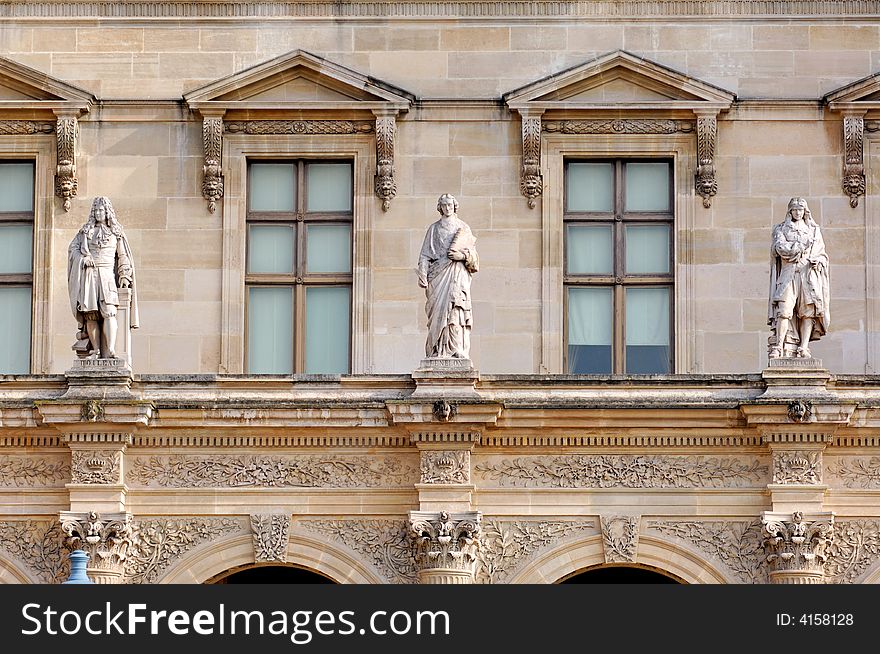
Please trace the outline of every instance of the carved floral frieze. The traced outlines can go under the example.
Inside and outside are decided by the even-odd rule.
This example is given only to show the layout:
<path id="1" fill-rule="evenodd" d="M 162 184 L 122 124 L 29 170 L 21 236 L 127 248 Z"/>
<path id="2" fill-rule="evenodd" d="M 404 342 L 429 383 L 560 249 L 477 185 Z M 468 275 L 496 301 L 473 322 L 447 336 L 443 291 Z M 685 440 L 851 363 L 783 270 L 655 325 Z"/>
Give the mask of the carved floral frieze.
<path id="1" fill-rule="evenodd" d="M 606 563 L 617 563 L 634 562 L 637 554 L 640 516 L 601 516 L 600 521 L 603 538 L 605 557 Z"/>
<path id="2" fill-rule="evenodd" d="M 66 578 L 69 568 L 69 563 L 63 543 L 65 536 L 58 521 L 28 521 L 8 521 L 0 522 L 0 550 L 23 563 L 31 570 L 32 574 L 44 583 L 59 583 Z"/>
<path id="3" fill-rule="evenodd" d="M 298 455 L 263 455 L 170 456 L 132 457 L 127 473 L 128 482 L 132 485 L 148 487 L 200 488 L 207 487 L 334 487 L 340 488 L 401 486 L 414 483 L 419 477 L 416 467 L 396 456 Z"/>
<path id="4" fill-rule="evenodd" d="M 250 521 L 254 546 L 255 562 L 286 562 L 289 539 L 289 533 L 291 521 L 291 516 L 286 514 L 251 514 Z"/>
<path id="5" fill-rule="evenodd" d="M 827 466 L 828 474 L 848 488 L 854 488 L 871 489 L 880 488 L 880 457 L 838 457 Z"/>
<path id="6" fill-rule="evenodd" d="M 134 584 L 153 583 L 160 579 L 163 572 L 189 551 L 205 543 L 232 535 L 245 529 L 240 520 L 228 518 L 187 517 L 183 518 L 136 520 L 132 523 L 131 539 L 125 566 L 126 582 Z"/>
<path id="7" fill-rule="evenodd" d="M 465 450 L 449 451 L 426 450 L 421 452 L 420 471 L 420 482 L 427 484 L 462 484 L 470 482 L 470 451 Z"/>
<path id="8" fill-rule="evenodd" d="M 66 461 L 11 455 L 9 456 L 0 456 L 0 487 L 24 487 L 57 486 L 70 479 L 71 472 L 70 467 Z"/>
<path id="9" fill-rule="evenodd" d="M 560 455 L 556 456 L 526 456 L 494 463 L 478 463 L 474 468 L 475 473 L 483 478 L 496 480 L 503 486 L 570 488 L 717 488 L 759 486 L 769 478 L 769 467 L 758 459 L 744 459 L 732 457 L 633 455 Z"/>
<path id="10" fill-rule="evenodd" d="M 122 453 L 118 450 L 74 450 L 71 454 L 71 482 L 75 484 L 117 484 L 121 482 Z"/>
<path id="11" fill-rule="evenodd" d="M 229 121 L 224 124 L 224 129 L 227 133 L 262 134 L 361 134 L 374 131 L 374 124 L 369 121 L 329 120 L 253 120 L 251 121 Z"/>
<path id="12" fill-rule="evenodd" d="M 834 529 L 834 539 L 826 549 L 827 559 L 824 569 L 827 583 L 853 583 L 870 567 L 880 561 L 880 520 L 856 519 L 854 520 L 835 520 Z"/>
<path id="13" fill-rule="evenodd" d="M 544 121 L 542 130 L 549 133 L 576 134 L 659 134 L 692 133 L 695 128 L 693 121 L 662 119 L 594 119 L 590 120 L 576 120 Z"/>
<path id="14" fill-rule="evenodd" d="M 22 135 L 45 134 L 50 134 L 54 132 L 56 127 L 54 123 L 40 121 L 18 120 L 0 120 L 0 135 Z"/>
<path id="15" fill-rule="evenodd" d="M 782 451 L 773 453 L 773 484 L 822 484 L 822 453 L 817 451 Z"/>

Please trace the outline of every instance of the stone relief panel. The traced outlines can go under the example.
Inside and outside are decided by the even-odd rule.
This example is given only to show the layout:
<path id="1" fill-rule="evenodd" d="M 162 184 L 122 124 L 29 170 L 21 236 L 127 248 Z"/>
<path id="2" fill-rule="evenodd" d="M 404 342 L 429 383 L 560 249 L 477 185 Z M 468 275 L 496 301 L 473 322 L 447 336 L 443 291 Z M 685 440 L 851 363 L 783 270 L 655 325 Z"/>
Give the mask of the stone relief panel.
<path id="1" fill-rule="evenodd" d="M 225 132 L 233 134 L 241 133 L 248 134 L 359 134 L 370 133 L 374 131 L 374 123 L 367 121 L 330 120 L 253 120 L 251 121 L 232 121 L 224 123 Z"/>
<path id="2" fill-rule="evenodd" d="M 71 482 L 75 484 L 121 484 L 122 454 L 121 450 L 72 450 Z"/>
<path id="3" fill-rule="evenodd" d="M 250 519 L 251 529 L 253 533 L 255 559 L 256 563 L 267 562 L 286 562 L 289 539 L 289 532 L 291 520 L 291 515 L 271 514 L 251 514 Z"/>
<path id="4" fill-rule="evenodd" d="M 424 484 L 465 484 L 470 482 L 470 451 L 441 451 L 427 450 L 421 452 L 420 471 L 420 482 Z"/>
<path id="5" fill-rule="evenodd" d="M 847 488 L 875 489 L 880 488 L 880 457 L 828 457 L 826 469 L 829 477 L 829 481 L 832 486 L 843 486 Z"/>
<path id="6" fill-rule="evenodd" d="M 822 453 L 817 451 L 785 451 L 773 453 L 773 484 L 822 484 Z"/>
<path id="7" fill-rule="evenodd" d="M 127 480 L 131 486 L 146 487 L 200 488 L 211 487 L 287 487 L 366 488 L 408 486 L 418 481 L 418 469 L 409 461 L 399 456 L 289 455 L 218 455 L 207 456 L 135 456 L 128 467 Z"/>
<path id="8" fill-rule="evenodd" d="M 560 455 L 556 456 L 526 456 L 503 460 L 491 459 L 474 467 L 477 478 L 496 480 L 500 486 L 567 488 L 708 488 L 759 487 L 769 482 L 769 466 L 760 458 L 691 456 L 630 455 Z"/>
<path id="9" fill-rule="evenodd" d="M 22 135 L 45 134 L 52 134 L 55 130 L 55 124 L 43 121 L 15 120 L 0 120 L 0 135 Z"/>
<path id="10" fill-rule="evenodd" d="M 652 521 L 648 523 L 648 530 L 672 537 L 710 556 L 722 564 L 732 576 L 742 583 L 768 583 L 768 578 L 764 563 L 766 557 L 763 544 L 763 526 L 760 520 L 751 521 Z"/>
<path id="11" fill-rule="evenodd" d="M 576 134 L 662 134 L 689 133 L 695 131 L 695 124 L 691 121 L 664 119 L 593 119 L 591 120 L 579 120 L 549 121 L 544 123 L 543 130 L 549 133 Z"/>
<path id="12" fill-rule="evenodd" d="M 0 550 L 23 563 L 31 570 L 33 575 L 48 584 L 60 583 L 68 576 L 69 564 L 63 543 L 66 536 L 63 532 L 59 521 L 28 521 L 8 521 L 0 522 Z"/>
<path id="13" fill-rule="evenodd" d="M 605 552 L 606 563 L 620 563 L 635 562 L 637 553 L 640 516 L 601 516 L 600 521 Z"/>
<path id="14" fill-rule="evenodd" d="M 512 577 L 516 571 L 526 563 L 549 549 L 558 545 L 561 540 L 570 537 L 583 537 L 595 535 L 596 530 L 594 521 L 509 521 L 497 519 L 484 519 L 482 527 L 483 535 L 482 546 L 477 556 L 476 583 L 504 583 Z"/>
<path id="15" fill-rule="evenodd" d="M 379 576 L 385 579 L 390 583 L 405 584 L 417 583 L 417 568 L 413 541 L 409 534 L 409 521 L 399 520 L 304 520 L 297 523 L 297 527 L 324 537 L 341 544 L 361 556 L 363 561 L 373 566 Z"/>
<path id="16" fill-rule="evenodd" d="M 182 556 L 191 550 L 205 543 L 227 537 L 246 529 L 240 520 L 228 518 L 185 517 L 166 519 L 145 519 L 133 521 L 125 568 L 126 583 L 137 584 L 148 584 L 158 581 L 164 571 Z"/>
<path id="17" fill-rule="evenodd" d="M 64 483 L 70 480 L 71 471 L 65 457 L 34 457 L 11 455 L 9 456 L 0 456 L 0 487 L 63 487 Z"/>
<path id="18" fill-rule="evenodd" d="M 833 541 L 825 548 L 828 559 L 825 564 L 826 583 L 852 583 L 880 559 L 880 520 L 856 519 L 858 520 L 835 520 Z"/>

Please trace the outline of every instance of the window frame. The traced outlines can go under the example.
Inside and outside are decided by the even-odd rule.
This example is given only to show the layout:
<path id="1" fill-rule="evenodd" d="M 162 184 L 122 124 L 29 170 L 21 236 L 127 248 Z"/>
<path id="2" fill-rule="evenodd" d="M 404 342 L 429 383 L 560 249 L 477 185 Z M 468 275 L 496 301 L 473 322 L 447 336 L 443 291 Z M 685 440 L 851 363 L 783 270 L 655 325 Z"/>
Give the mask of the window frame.
<path id="1" fill-rule="evenodd" d="M 244 270 L 245 280 L 245 324 L 244 343 L 248 344 L 249 288 L 290 288 L 293 295 L 292 304 L 292 374 L 305 374 L 306 316 L 306 294 L 309 287 L 342 287 L 351 289 L 353 284 L 354 254 L 354 235 L 353 224 L 354 202 L 354 162 L 350 160 L 313 158 L 272 158 L 252 157 L 247 159 L 246 203 L 250 198 L 251 178 L 251 164 L 295 164 L 294 211 L 264 212 L 254 212 L 250 210 L 248 201 L 245 228 L 246 232 L 245 239 L 246 244 Z M 306 169 L 310 164 L 337 163 L 347 162 L 352 168 L 352 209 L 347 212 L 308 212 L 308 188 Z M 342 224 L 350 226 L 349 273 L 308 273 L 306 235 L 309 224 Z M 293 226 L 293 270 L 289 273 L 250 273 L 250 252 L 249 243 L 251 226 L 259 224 Z M 352 336 L 349 328 L 348 350 L 349 354 L 348 370 L 339 374 L 351 374 Z M 248 348 L 245 346 L 243 366 L 247 374 L 259 374 L 248 372 Z M 350 291 L 349 302 L 349 320 L 351 325 L 352 304 Z"/>
<path id="2" fill-rule="evenodd" d="M 612 307 L 611 324 L 612 334 L 611 371 L 603 374 L 635 374 L 626 372 L 626 289 L 631 288 L 669 288 L 669 322 L 669 361 L 670 371 L 674 370 L 675 361 L 674 278 L 675 265 L 674 232 L 674 161 L 665 157 L 607 157 L 595 158 L 563 157 L 563 213 L 562 220 L 563 242 L 563 369 L 568 373 L 569 288 L 612 288 Z M 610 225 L 612 237 L 612 270 L 610 274 L 570 273 L 568 265 L 568 229 L 570 225 Z M 568 207 L 569 165 L 578 163 L 610 163 L 613 167 L 612 207 L 610 212 L 573 211 Z M 669 273 L 627 273 L 625 269 L 626 253 L 626 229 L 628 225 L 638 226 L 654 224 L 669 225 L 668 261 Z M 668 211 L 627 211 L 625 206 L 626 190 L 626 165 L 634 163 L 665 163 L 669 165 Z"/>

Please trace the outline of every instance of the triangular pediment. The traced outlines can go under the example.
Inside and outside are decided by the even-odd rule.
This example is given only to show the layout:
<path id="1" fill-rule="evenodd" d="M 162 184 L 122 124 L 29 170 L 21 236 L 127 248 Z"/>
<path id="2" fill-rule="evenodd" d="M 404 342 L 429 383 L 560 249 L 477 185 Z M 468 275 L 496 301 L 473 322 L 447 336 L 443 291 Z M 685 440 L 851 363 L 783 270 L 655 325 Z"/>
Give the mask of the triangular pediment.
<path id="1" fill-rule="evenodd" d="M 302 50 L 298 50 L 213 82 L 185 94 L 184 99 L 191 108 L 202 109 L 213 107 L 221 109 L 277 110 L 282 109 L 363 109 L 367 110 L 382 109 L 407 110 L 415 98 L 407 92 Z"/>
<path id="2" fill-rule="evenodd" d="M 880 109 L 880 72 L 859 80 L 829 93 L 824 96 L 823 100 L 833 109 L 862 109 L 866 110 L 875 109 Z"/>
<path id="3" fill-rule="evenodd" d="M 25 109 L 30 110 L 43 108 L 47 109 L 78 109 L 86 112 L 96 99 L 91 93 L 48 75 L 42 72 L 6 58 L 0 57 L 0 105 L 7 110 Z"/>
<path id="4" fill-rule="evenodd" d="M 504 99 L 509 107 L 517 110 L 531 108 L 544 111 L 555 109 L 572 110 L 609 109 L 688 109 L 727 110 L 735 99 L 735 94 L 664 66 L 623 51 L 617 51 L 539 80 L 505 94 Z"/>

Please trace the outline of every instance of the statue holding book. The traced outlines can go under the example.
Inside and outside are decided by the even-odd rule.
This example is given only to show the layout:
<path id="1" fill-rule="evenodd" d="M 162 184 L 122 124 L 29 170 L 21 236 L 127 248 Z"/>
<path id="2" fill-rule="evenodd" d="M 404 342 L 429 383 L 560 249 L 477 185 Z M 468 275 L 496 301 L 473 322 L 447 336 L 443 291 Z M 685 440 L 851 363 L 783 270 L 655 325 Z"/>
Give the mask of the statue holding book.
<path id="1" fill-rule="evenodd" d="M 426 289 L 426 306 L 428 333 L 426 344 L 426 358 L 469 358 L 470 332 L 472 323 L 471 278 L 479 269 L 479 260 L 475 245 L 475 239 L 468 225 L 457 216 L 459 203 L 452 195 L 444 194 L 438 200 L 437 209 L 441 217 L 428 228 L 420 253 L 417 270 L 419 286 Z"/>

